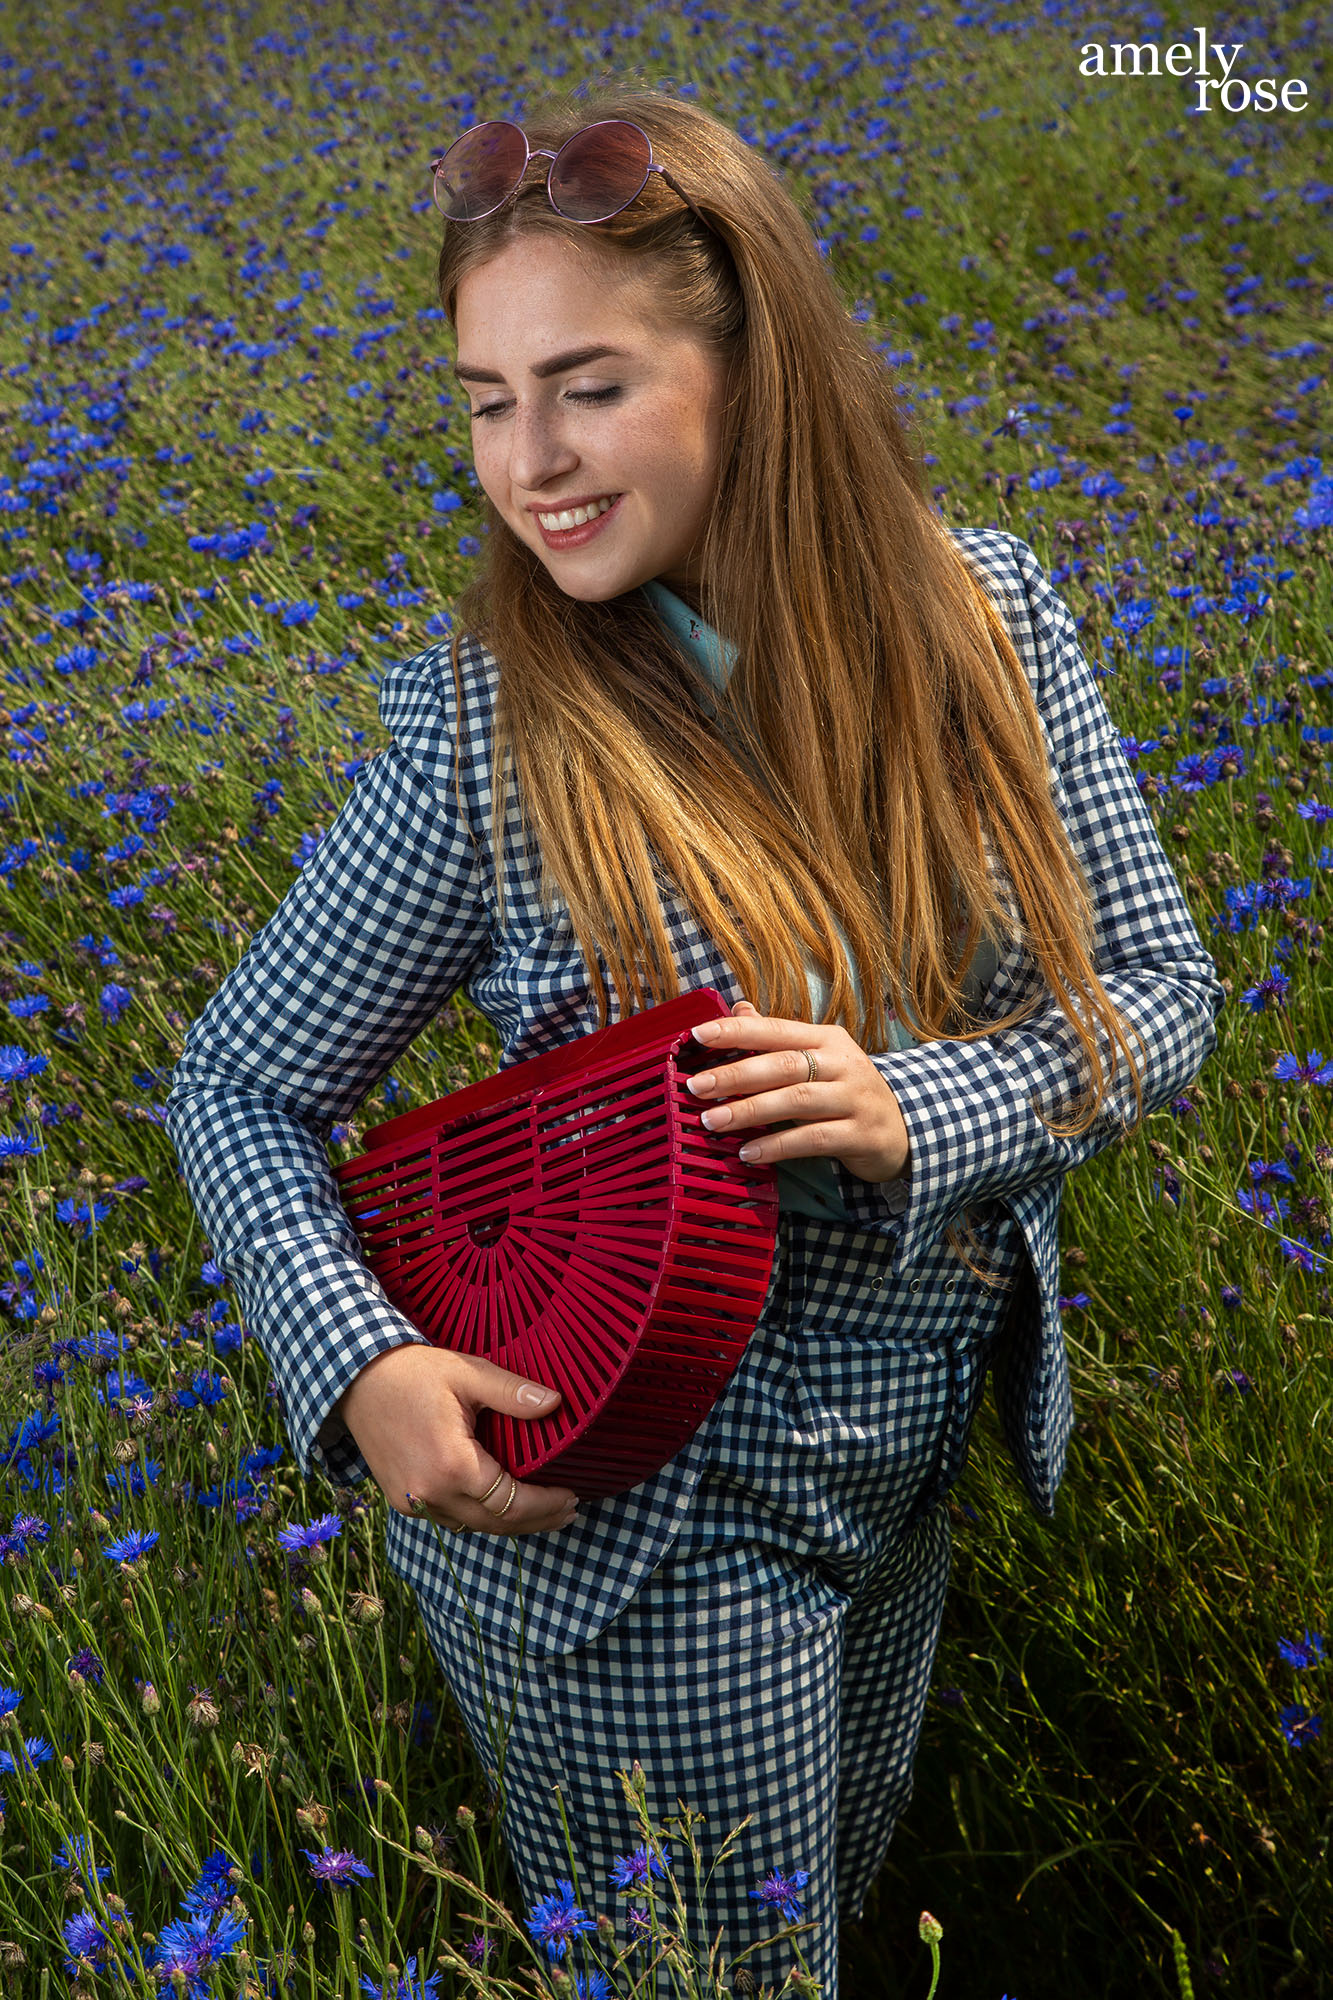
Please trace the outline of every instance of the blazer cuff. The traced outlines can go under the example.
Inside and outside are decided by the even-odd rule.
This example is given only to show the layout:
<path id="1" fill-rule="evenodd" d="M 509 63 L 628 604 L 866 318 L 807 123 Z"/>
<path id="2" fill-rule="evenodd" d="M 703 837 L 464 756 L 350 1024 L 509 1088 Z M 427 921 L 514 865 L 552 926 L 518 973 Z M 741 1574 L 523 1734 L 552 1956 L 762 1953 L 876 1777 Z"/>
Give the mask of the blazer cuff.
<path id="1" fill-rule="evenodd" d="M 320 1469 L 336 1484 L 357 1484 L 369 1475 L 369 1467 L 334 1407 L 358 1374 L 381 1353 L 404 1344 L 429 1344 L 423 1334 L 392 1304 L 367 1266 L 332 1240 L 294 1233 L 269 1232 L 220 1257 L 220 1263 L 235 1283 L 246 1320 L 268 1358 L 287 1435 L 303 1476 Z"/>

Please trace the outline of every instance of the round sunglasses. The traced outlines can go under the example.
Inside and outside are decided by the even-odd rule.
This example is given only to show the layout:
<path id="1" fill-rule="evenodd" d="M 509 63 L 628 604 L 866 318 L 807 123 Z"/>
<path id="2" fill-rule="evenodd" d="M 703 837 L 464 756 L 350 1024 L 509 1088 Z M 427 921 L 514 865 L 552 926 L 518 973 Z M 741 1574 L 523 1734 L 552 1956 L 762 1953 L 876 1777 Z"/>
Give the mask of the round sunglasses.
<path id="1" fill-rule="evenodd" d="M 658 173 L 706 227 L 712 227 L 665 167 L 653 159 L 650 136 L 627 120 L 611 119 L 584 126 L 564 142 L 557 152 L 530 148 L 523 128 L 507 120 L 490 120 L 472 127 L 454 141 L 443 156 L 432 159 L 434 202 L 450 221 L 476 221 L 496 212 L 519 189 L 531 159 L 547 157 L 546 192 L 553 208 L 567 219 L 586 224 L 607 220 L 625 208 L 641 193 L 651 173 Z"/>

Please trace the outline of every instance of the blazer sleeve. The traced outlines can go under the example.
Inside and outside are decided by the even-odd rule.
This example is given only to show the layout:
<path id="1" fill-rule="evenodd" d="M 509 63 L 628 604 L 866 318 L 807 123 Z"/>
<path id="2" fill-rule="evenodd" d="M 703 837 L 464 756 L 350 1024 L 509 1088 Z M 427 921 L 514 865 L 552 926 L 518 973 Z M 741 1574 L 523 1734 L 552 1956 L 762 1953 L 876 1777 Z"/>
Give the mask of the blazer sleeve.
<path id="1" fill-rule="evenodd" d="M 447 786 L 429 782 L 393 740 L 361 769 L 352 791 L 292 887 L 188 1031 L 166 1103 L 165 1122 L 190 1197 L 219 1264 L 237 1288 L 244 1318 L 268 1357 L 292 1448 L 304 1474 L 316 1463 L 338 1482 L 360 1481 L 369 1469 L 332 1407 L 361 1369 L 385 1349 L 424 1338 L 391 1303 L 367 1267 L 331 1171 L 326 1149 L 334 1123 L 345 1120 L 490 952 L 490 929 L 471 835 L 454 802 L 451 747 Z M 396 707 L 418 716 L 430 708 L 437 741 L 443 720 L 429 677 L 413 660 L 390 668 L 381 687 L 380 716 L 391 729 Z"/>
<path id="2" fill-rule="evenodd" d="M 1129 1041 L 1142 1077 L 1145 1117 L 1191 1081 L 1217 1042 L 1216 1019 L 1226 997 L 1078 641 L 1074 620 L 1027 544 L 1011 536 L 985 535 L 969 550 L 1000 603 L 1032 684 L 1047 743 L 1052 794 L 1090 883 L 1096 912 L 1095 968 L 1110 998 L 1142 1039 Z M 1047 1004 L 1019 1026 L 970 1043 L 946 1039 L 870 1057 L 899 1102 L 910 1140 L 909 1174 L 901 1183 L 870 1184 L 837 1167 L 839 1184 L 853 1220 L 862 1228 L 899 1235 L 891 1267 L 894 1275 L 918 1258 L 967 1205 L 1015 1194 L 1044 1178 L 1065 1173 L 1109 1145 L 1133 1111 L 1133 1097 L 1124 1066 L 1095 1123 L 1079 1138 L 1055 1138 L 1036 1113 L 1065 1114 L 1086 1077 L 1086 1058 L 1052 993 Z M 982 1006 L 991 1016 L 1008 1010 L 1042 984 L 1040 970 L 1021 941 L 1003 954 Z M 1103 1032 L 1100 1043 L 1104 1064 L 1111 1053 Z"/>

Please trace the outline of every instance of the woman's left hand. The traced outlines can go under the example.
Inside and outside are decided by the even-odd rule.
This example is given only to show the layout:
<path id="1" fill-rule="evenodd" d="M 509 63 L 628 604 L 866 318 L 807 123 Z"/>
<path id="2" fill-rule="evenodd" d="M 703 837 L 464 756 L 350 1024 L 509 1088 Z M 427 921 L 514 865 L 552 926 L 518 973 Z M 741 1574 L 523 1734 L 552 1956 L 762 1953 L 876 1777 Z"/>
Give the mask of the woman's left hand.
<path id="1" fill-rule="evenodd" d="M 874 1183 L 896 1179 L 910 1170 L 910 1138 L 895 1095 L 863 1050 L 841 1025 L 818 1025 L 761 1015 L 751 1002 L 741 1000 L 728 1017 L 700 1024 L 693 1032 L 702 1045 L 721 1054 L 744 1048 L 755 1053 L 688 1080 L 691 1091 L 712 1106 L 706 1117 L 709 1130 L 731 1134 L 793 1118 L 796 1124 L 754 1140 L 753 1160 L 769 1163 L 803 1157 L 838 1159 L 856 1177 Z M 814 1050 L 818 1077 L 810 1081 L 805 1049 Z"/>

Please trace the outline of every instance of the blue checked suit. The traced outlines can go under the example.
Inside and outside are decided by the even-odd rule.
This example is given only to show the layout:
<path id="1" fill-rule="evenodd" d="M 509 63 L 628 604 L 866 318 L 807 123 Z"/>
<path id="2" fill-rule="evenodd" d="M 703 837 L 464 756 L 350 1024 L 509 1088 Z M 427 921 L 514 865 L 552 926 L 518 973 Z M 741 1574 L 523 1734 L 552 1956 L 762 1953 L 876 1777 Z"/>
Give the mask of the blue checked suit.
<path id="1" fill-rule="evenodd" d="M 597 1018 L 566 911 L 542 913 L 535 856 L 512 797 L 501 856 L 490 850 L 489 718 L 498 680 L 495 658 L 471 637 L 460 646 L 463 710 L 459 715 L 447 644 L 391 667 L 380 686 L 380 715 L 393 740 L 359 772 L 353 791 L 286 897 L 189 1030 L 167 1103 L 167 1127 L 206 1234 L 269 1358 L 289 1435 L 303 1472 L 318 1464 L 341 1483 L 363 1478 L 368 1468 L 332 1408 L 359 1371 L 385 1349 L 419 1337 L 366 1268 L 328 1167 L 327 1141 L 460 987 L 495 1026 L 506 1067 L 594 1028 Z M 1037 1511 L 1052 1514 L 1074 1413 L 1058 1305 L 1058 1222 L 1063 1176 L 1119 1132 L 1128 1090 L 1081 1139 L 1052 1138 L 1031 1107 L 1068 1104 L 1079 1048 L 1054 1000 L 1022 1026 L 971 1044 L 948 1040 L 871 1056 L 897 1097 L 911 1139 L 911 1179 L 882 1189 L 835 1169 L 856 1242 L 880 1239 L 900 1332 L 927 1331 L 959 1305 L 938 1248 L 942 1229 L 965 1207 L 1009 1225 L 1023 1249 L 993 1364 L 1000 1418 L 1023 1485 Z M 1000 608 L 1029 677 L 1048 745 L 1052 794 L 1096 893 L 1099 976 L 1143 1040 L 1145 1109 L 1156 1109 L 1191 1080 L 1214 1045 L 1222 990 L 1063 605 L 1027 544 L 1000 531 L 957 530 L 957 543 Z M 589 1505 L 569 1530 L 521 1538 L 527 1648 L 536 1657 L 567 1654 L 601 1633 L 679 1537 L 718 1425 L 752 1423 L 730 1395 L 705 1427 L 660 1473 L 629 1493 Z M 450 1556 L 485 1637 L 502 1646 L 518 1620 L 515 1539 L 477 1533 L 450 1538 Z M 434 1528 L 391 1511 L 388 1555 L 424 1601 L 457 1602 Z M 683 989 L 710 984 L 734 1003 L 741 990 L 715 946 L 675 901 L 663 905 Z M 1002 955 L 981 1006 L 993 1018 L 1029 992 L 1038 975 L 1021 945 Z M 506 870 L 506 921 L 497 919 L 496 866 Z"/>

